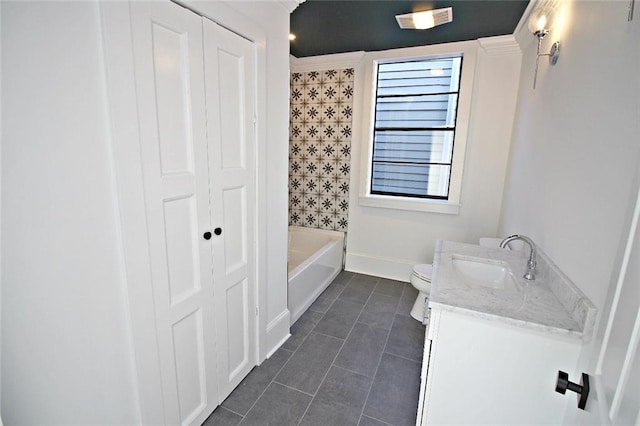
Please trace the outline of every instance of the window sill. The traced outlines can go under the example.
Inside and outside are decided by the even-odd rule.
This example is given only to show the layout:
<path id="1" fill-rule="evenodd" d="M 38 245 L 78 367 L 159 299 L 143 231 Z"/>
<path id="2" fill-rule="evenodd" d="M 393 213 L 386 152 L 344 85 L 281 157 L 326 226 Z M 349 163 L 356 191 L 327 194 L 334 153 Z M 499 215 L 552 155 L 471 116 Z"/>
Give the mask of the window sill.
<path id="1" fill-rule="evenodd" d="M 459 214 L 460 204 L 445 200 L 418 199 L 406 197 L 397 197 L 374 195 L 359 196 L 359 202 L 360 206 L 392 209 L 413 211 L 456 215 Z"/>

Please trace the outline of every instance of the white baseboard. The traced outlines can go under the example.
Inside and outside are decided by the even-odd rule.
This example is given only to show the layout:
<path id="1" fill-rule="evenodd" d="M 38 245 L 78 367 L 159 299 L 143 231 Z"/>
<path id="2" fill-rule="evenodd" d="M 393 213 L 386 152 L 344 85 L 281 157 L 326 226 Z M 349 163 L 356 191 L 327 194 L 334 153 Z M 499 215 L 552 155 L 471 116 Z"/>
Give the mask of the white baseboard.
<path id="1" fill-rule="evenodd" d="M 290 311 L 286 309 L 267 325 L 267 359 L 290 337 Z"/>
<path id="2" fill-rule="evenodd" d="M 418 262 L 413 262 L 394 259 L 382 258 L 359 254 L 347 253 L 345 268 L 347 271 L 371 275 L 404 282 L 409 282 L 413 265 Z"/>

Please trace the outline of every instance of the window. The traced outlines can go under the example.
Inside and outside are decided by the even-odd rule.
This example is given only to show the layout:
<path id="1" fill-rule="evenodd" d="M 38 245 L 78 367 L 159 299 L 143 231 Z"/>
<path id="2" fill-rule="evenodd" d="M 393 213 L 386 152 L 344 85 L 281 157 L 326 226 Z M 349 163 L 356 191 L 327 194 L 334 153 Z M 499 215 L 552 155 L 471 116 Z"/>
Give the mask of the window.
<path id="1" fill-rule="evenodd" d="M 363 63 L 361 86 L 355 84 L 358 91 L 362 90 L 362 125 L 354 128 L 354 137 L 361 141 L 358 200 L 361 206 L 367 207 L 447 214 L 460 214 L 466 148 L 471 122 L 471 108 L 479 46 L 477 40 L 366 53 Z M 400 83 L 413 88 L 394 94 L 386 85 L 393 87 Z M 419 67 L 402 71 L 393 67 Z M 428 80 L 441 82 L 436 85 L 424 83 Z"/>
<path id="2" fill-rule="evenodd" d="M 375 116 L 373 126 L 373 144 L 371 161 L 370 194 L 379 195 L 448 200 L 453 157 L 454 141 L 462 61 L 462 56 L 453 56 L 397 62 L 378 63 L 375 99 Z"/>

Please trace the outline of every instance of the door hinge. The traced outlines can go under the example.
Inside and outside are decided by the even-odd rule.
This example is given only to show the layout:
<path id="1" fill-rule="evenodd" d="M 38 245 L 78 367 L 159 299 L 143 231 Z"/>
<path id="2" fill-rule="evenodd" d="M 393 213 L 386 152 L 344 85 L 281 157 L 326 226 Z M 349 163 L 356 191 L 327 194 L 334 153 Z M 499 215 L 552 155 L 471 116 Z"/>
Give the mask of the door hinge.
<path id="1" fill-rule="evenodd" d="M 257 306 L 255 309 L 255 313 L 256 317 L 259 316 L 259 311 Z"/>

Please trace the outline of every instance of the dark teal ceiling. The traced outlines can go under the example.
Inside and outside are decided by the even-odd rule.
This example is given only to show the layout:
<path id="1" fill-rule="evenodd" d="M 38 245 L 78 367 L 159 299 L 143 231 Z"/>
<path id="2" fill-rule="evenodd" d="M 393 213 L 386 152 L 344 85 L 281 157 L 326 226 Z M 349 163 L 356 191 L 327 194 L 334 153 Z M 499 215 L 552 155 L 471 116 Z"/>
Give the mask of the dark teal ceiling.
<path id="1" fill-rule="evenodd" d="M 358 51 L 373 51 L 477 39 L 483 37 L 512 34 L 528 4 L 529 0 L 449 0 L 423 1 L 385 0 L 306 0 L 292 13 L 290 18 L 291 30 L 298 38 L 291 43 L 290 53 L 296 57 L 302 57 Z M 419 11 L 449 7 L 453 8 L 453 22 L 425 30 L 401 30 L 397 24 L 395 15 Z"/>

